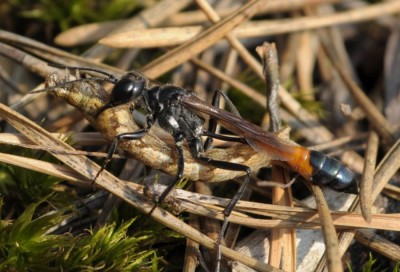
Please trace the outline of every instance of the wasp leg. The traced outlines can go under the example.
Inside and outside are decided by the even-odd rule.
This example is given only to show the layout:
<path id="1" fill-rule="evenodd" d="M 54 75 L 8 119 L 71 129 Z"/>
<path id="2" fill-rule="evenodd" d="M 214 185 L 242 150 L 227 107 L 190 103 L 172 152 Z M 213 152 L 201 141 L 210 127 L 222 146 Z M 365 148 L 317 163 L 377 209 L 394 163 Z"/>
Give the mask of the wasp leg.
<path id="1" fill-rule="evenodd" d="M 109 149 L 108 150 L 107 156 L 105 160 L 100 169 L 96 175 L 93 181 L 93 183 L 94 183 L 101 173 L 106 167 L 111 160 L 113 156 L 116 151 L 118 145 L 121 140 L 136 140 L 141 138 L 147 134 L 150 128 L 146 128 L 141 130 L 134 132 L 123 133 L 116 136 Z"/>
<path id="2" fill-rule="evenodd" d="M 216 131 L 217 125 L 217 120 L 213 118 L 210 117 L 208 124 L 208 132 L 213 133 L 217 132 Z M 216 107 L 219 107 L 220 97 L 221 96 L 219 90 L 216 90 L 214 93 L 212 100 L 212 105 Z M 211 136 L 207 135 L 208 136 L 205 141 L 204 144 L 204 150 L 208 150 L 211 146 L 213 141 L 213 139 Z"/>
<path id="3" fill-rule="evenodd" d="M 137 232 L 142 229 L 142 228 L 148 221 L 150 217 L 156 208 L 162 204 L 165 199 L 178 182 L 182 179 L 183 175 L 184 167 L 184 158 L 182 145 L 183 143 L 184 137 L 182 133 L 178 133 L 177 135 L 174 135 L 175 142 L 177 153 L 177 159 L 178 159 L 177 163 L 178 167 L 176 176 L 173 182 L 168 185 L 167 187 L 161 194 L 156 201 L 155 205 L 153 206 L 144 219 L 134 231 L 135 232 Z"/>
<path id="4" fill-rule="evenodd" d="M 218 134 L 208 131 L 203 131 L 203 135 L 207 136 L 209 138 L 217 139 L 225 141 L 242 143 L 247 145 L 248 143 L 245 138 L 241 137 L 232 136 L 226 135 Z"/>
<path id="5" fill-rule="evenodd" d="M 191 152 L 193 157 L 197 160 L 205 164 L 218 168 L 227 170 L 238 171 L 242 171 L 246 173 L 246 177 L 244 182 L 241 185 L 237 192 L 229 202 L 225 208 L 223 212 L 224 218 L 223 224 L 217 241 L 217 258 L 216 271 L 219 271 L 221 260 L 221 243 L 227 227 L 229 221 L 229 217 L 234 207 L 239 200 L 242 196 L 250 180 L 250 175 L 251 171 L 250 167 L 241 164 L 224 161 L 216 160 L 203 156 L 201 153 L 202 148 L 200 140 L 194 139 L 188 143 Z"/>
<path id="6" fill-rule="evenodd" d="M 112 157 L 116 151 L 118 145 L 121 140 L 137 140 L 141 138 L 147 134 L 152 126 L 154 122 L 153 120 L 153 116 L 149 115 L 148 115 L 146 119 L 147 127 L 142 129 L 138 131 L 132 132 L 122 133 L 116 136 L 113 142 L 108 150 L 108 153 L 106 158 L 101 168 L 94 178 L 93 183 L 94 184 L 96 180 L 104 169 L 106 168 L 107 164 L 111 161 Z"/>
<path id="7" fill-rule="evenodd" d="M 228 138 L 229 137 L 225 138 L 218 137 L 219 134 L 215 134 L 217 126 L 217 120 L 213 118 L 210 118 L 208 125 L 208 130 L 203 134 L 207 136 L 208 136 L 204 144 L 204 150 L 208 150 L 211 146 L 212 144 L 213 138 L 229 141 L 237 142 L 237 141 L 235 137 L 232 137 L 232 139 Z M 212 105 L 215 107 L 219 107 L 220 99 L 221 95 L 224 98 L 231 112 L 233 112 L 235 115 L 240 116 L 240 115 L 233 103 L 225 93 L 217 89 L 214 93 L 212 100 Z M 238 142 L 242 142 L 243 141 L 238 141 Z"/>
<path id="8" fill-rule="evenodd" d="M 163 203 L 163 202 L 168 195 L 178 182 L 182 179 L 183 175 L 184 167 L 184 161 L 183 148 L 182 148 L 184 137 L 183 133 L 179 133 L 176 135 L 174 135 L 175 142 L 177 153 L 177 158 L 178 160 L 177 165 L 178 167 L 176 176 L 173 182 L 168 185 L 167 187 L 161 194 L 158 198 L 155 205 L 152 208 L 148 213 L 149 217 L 152 214 L 156 207 Z"/>
<path id="9" fill-rule="evenodd" d="M 193 156 L 199 160 L 205 163 L 213 166 L 219 168 L 236 171 L 244 171 L 247 175 L 244 182 L 225 208 L 223 213 L 224 215 L 224 221 L 219 234 L 217 242 L 216 272 L 220 270 L 221 260 L 221 245 L 228 223 L 228 219 L 234 207 L 242 196 L 249 182 L 251 169 L 244 165 L 223 161 L 213 160 L 200 155 L 202 152 L 194 152 Z M 233 136 L 223 135 L 215 133 L 217 125 L 217 120 L 213 118 L 210 118 L 207 131 L 203 131 L 203 135 L 207 136 L 204 145 L 204 150 L 207 150 L 211 147 L 213 139 L 217 139 L 232 142 L 238 142 L 244 144 L 248 144 L 245 138 Z M 222 96 L 225 100 L 231 112 L 240 117 L 240 114 L 233 103 L 225 93 L 219 90 L 215 90 L 211 104 L 215 107 L 219 107 L 220 97 Z"/>

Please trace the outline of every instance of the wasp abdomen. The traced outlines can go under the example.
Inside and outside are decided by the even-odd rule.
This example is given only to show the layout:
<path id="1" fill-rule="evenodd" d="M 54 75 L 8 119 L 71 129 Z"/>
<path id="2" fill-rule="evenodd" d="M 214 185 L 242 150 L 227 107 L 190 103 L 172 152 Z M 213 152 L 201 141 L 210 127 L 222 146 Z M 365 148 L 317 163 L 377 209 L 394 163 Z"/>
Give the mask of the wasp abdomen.
<path id="1" fill-rule="evenodd" d="M 357 192 L 357 189 L 355 177 L 351 170 L 350 170 L 337 160 L 333 158 L 329 157 L 322 153 L 317 151 L 310 151 L 310 157 L 309 161 L 314 170 L 312 174 L 312 181 L 317 184 L 327 186 L 335 190 L 339 191 L 343 191 L 351 193 Z"/>

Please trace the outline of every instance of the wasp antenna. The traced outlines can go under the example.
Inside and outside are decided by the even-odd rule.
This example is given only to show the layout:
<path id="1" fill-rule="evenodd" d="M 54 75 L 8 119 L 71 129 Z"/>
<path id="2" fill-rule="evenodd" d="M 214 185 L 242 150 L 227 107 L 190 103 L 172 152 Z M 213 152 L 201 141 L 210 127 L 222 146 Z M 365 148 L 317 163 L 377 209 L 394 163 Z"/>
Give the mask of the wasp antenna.
<path id="1" fill-rule="evenodd" d="M 100 69 L 88 67 L 72 66 L 63 65 L 55 63 L 48 63 L 48 65 L 55 68 L 66 69 L 74 69 L 82 71 L 90 71 L 99 73 L 105 75 L 110 79 L 108 80 L 104 80 L 110 82 L 115 84 L 118 80 L 118 78 L 114 75 Z"/>
<path id="2" fill-rule="evenodd" d="M 74 83 L 88 81 L 104 81 L 109 82 L 115 84 L 115 83 L 112 79 L 108 78 L 92 77 L 91 78 L 87 78 L 79 79 L 74 80 L 61 83 L 54 86 L 43 88 L 44 89 L 34 90 L 27 93 L 29 94 L 33 94 L 38 93 L 51 91 L 57 88 L 65 88 Z"/>

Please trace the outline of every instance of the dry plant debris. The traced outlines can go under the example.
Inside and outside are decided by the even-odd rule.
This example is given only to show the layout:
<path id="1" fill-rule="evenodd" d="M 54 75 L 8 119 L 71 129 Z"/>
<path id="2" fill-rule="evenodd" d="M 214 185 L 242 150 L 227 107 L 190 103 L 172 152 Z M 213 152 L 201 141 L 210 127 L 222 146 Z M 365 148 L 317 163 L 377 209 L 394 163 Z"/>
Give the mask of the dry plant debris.
<path id="1" fill-rule="evenodd" d="M 288 182 L 294 174 L 272 159 L 253 150 L 250 146 L 214 141 L 214 148 L 206 152 L 210 157 L 242 162 L 253 169 L 252 182 L 232 214 L 222 253 L 224 257 L 221 270 L 243 271 L 243 265 L 257 271 L 321 271 L 326 267 L 331 271 L 342 271 L 348 265 L 354 270 L 369 263 L 369 251 L 381 269 L 392 269 L 400 260 L 400 196 L 398 170 L 400 166 L 399 127 L 400 114 L 399 53 L 399 1 L 357 1 L 324 0 L 218 1 L 213 7 L 206 1 L 183 1 L 161 0 L 132 13 L 132 18 L 83 24 L 67 30 L 54 38 L 56 43 L 69 48 L 62 50 L 30 38 L 38 29 L 39 22 L 20 28 L 0 30 L 1 77 L 2 83 L 0 114 L 3 124 L 1 134 L 0 232 L 12 234 L 0 238 L 8 247 L 0 251 L 0 270 L 18 268 L 7 260 L 7 249 L 12 249 L 11 238 L 20 241 L 24 235 L 22 225 L 45 224 L 46 232 L 36 232 L 43 241 L 57 234 L 94 238 L 111 233 L 132 237 L 130 242 L 145 247 L 147 251 L 131 251 L 122 246 L 116 252 L 138 258 L 125 266 L 131 270 L 160 268 L 193 271 L 199 266 L 212 270 L 216 236 L 223 216 L 221 212 L 234 193 L 243 173 L 216 169 L 197 163 L 185 150 L 185 176 L 191 181 L 182 188 L 174 190 L 164 206 L 156 208 L 152 217 L 162 225 L 144 224 L 138 234 L 129 235 L 153 206 L 151 198 L 163 191 L 171 175 L 176 174 L 176 158 L 171 137 L 156 127 L 143 140 L 123 143 L 111 164 L 112 173 L 106 172 L 96 180 L 96 189 L 92 189 L 92 181 L 99 168 L 92 158 L 101 164 L 106 151 L 106 142 L 112 141 L 116 134 L 137 129 L 144 122 L 141 113 L 131 114 L 133 105 L 123 105 L 111 109 L 108 115 L 95 115 L 108 99 L 110 86 L 89 80 L 65 84 L 51 91 L 58 99 L 43 94 L 29 95 L 28 91 L 44 88 L 44 77 L 50 85 L 83 76 L 72 71 L 52 68 L 47 63 L 98 68 L 120 77 L 127 70 L 137 70 L 151 80 L 195 90 L 201 99 L 209 101 L 214 89 L 227 91 L 243 117 L 266 129 L 276 118 L 270 118 L 266 107 L 271 107 L 271 94 L 265 91 L 272 78 L 279 78 L 277 115 L 285 126 L 277 135 L 287 140 L 288 126 L 294 141 L 336 157 L 356 173 L 360 184 L 359 195 L 340 194 L 312 185 L 309 191 L 300 181 L 287 188 L 263 186 L 271 179 L 276 183 Z M 267 41 L 276 43 L 280 68 L 263 69 L 263 51 L 259 60 L 254 49 Z M 92 253 L 94 258 L 77 264 L 95 268 L 112 266 L 108 259 Z M 187 238 L 185 251 L 180 248 L 180 257 L 172 256 L 169 249 L 182 242 L 182 236 Z M 109 228 L 111 224 L 136 215 L 138 219 L 118 229 Z M 83 214 L 82 203 L 89 206 L 91 199 L 97 200 L 95 206 Z M 43 269 L 43 263 L 21 262 L 27 267 Z M 58 161 L 42 159 L 43 152 L 52 154 Z M 59 237 L 55 245 L 71 248 Z M 27 169 L 46 174 L 46 178 L 35 176 Z M 135 212 L 126 212 L 125 202 L 134 208 Z M 88 49 L 78 55 L 66 51 L 76 52 L 89 45 Z M 180 237 L 168 232 L 169 228 L 179 233 Z M 62 266 L 58 259 L 56 254 L 53 263 Z M 91 240 L 94 249 L 102 247 Z M 189 216 L 175 217 L 174 212 Z M 268 168 L 255 175 L 262 166 Z M 124 240 L 115 239 L 116 246 Z M 99 76 L 91 73 L 86 78 Z M 263 252 L 256 251 L 262 244 Z M 339 202 L 348 203 L 339 208 Z M 84 233 L 91 228 L 93 234 Z M 150 248 L 155 243 L 159 249 Z M 174 266 L 178 258 L 179 268 Z"/>

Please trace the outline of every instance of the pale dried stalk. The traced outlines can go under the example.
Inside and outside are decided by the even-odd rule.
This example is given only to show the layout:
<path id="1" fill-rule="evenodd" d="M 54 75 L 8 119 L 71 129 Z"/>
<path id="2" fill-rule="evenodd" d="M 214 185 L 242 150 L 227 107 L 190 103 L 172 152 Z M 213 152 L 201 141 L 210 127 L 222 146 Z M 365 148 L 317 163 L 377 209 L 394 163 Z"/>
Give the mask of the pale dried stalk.
<path id="1" fill-rule="evenodd" d="M 59 45 L 66 46 L 76 46 L 93 42 L 95 42 L 102 38 L 107 34 L 126 23 L 126 20 L 116 20 L 114 21 L 110 21 L 83 25 L 72 28 L 62 33 L 55 38 L 55 42 Z M 179 27 L 204 23 L 207 19 L 203 12 L 199 11 L 191 11 L 174 14 L 172 17 L 171 17 L 170 6 L 161 11 L 157 10 L 147 16 L 152 16 L 161 20 L 165 17 L 168 19 L 163 21 L 163 25 L 170 27 Z M 279 0 L 274 0 L 267 6 L 262 6 L 257 12 L 257 14 L 273 13 L 278 12 L 285 12 L 297 9 L 307 5 L 314 5 L 339 2 L 344 0 L 289 0 L 285 1 Z M 232 5 L 228 8 L 221 9 L 216 11 L 220 17 L 225 17 L 235 11 L 240 6 L 236 5 Z M 138 19 L 137 24 L 134 20 L 127 31 L 131 31 L 135 27 L 142 26 L 144 22 Z M 161 41 L 166 46 L 170 46 L 176 36 L 168 41 Z M 147 20 L 147 26 L 155 26 L 154 21 Z M 183 1 L 170 1 L 173 3 Z M 197 32 L 190 35 L 197 35 Z M 154 8 L 150 8 L 146 10 L 151 10 Z M 245 31 L 241 31 L 245 35 Z"/>
<path id="2" fill-rule="evenodd" d="M 376 169 L 373 182 L 372 195 L 372 201 L 375 201 L 378 196 L 388 182 L 399 169 L 400 167 L 400 139 L 398 139 L 393 145 L 379 164 Z"/>
<path id="3" fill-rule="evenodd" d="M 239 201 L 235 207 L 235 212 L 230 218 L 230 222 L 255 228 L 289 228 L 294 227 L 312 229 L 321 228 L 320 218 L 316 210 L 305 208 L 292 207 L 268 204 L 245 201 Z M 398 221 L 400 214 L 373 214 L 371 223 L 366 223 L 361 213 L 351 212 L 338 212 L 332 211 L 331 214 L 335 227 L 340 229 L 361 228 L 382 229 L 400 231 L 400 222 Z M 211 196 L 204 195 L 177 189 L 172 195 L 180 201 L 182 207 L 191 212 L 201 215 L 214 217 L 223 220 L 223 216 L 215 211 L 221 211 L 229 200 Z M 246 214 L 253 214 L 259 216 L 277 218 L 272 220 L 254 219 Z M 157 188 L 153 188 L 153 193 L 159 195 L 166 187 L 158 184 Z"/>
<path id="4" fill-rule="evenodd" d="M 305 6 L 333 3 L 341 2 L 344 0 L 269 0 L 268 5 L 264 5 L 260 7 L 256 14 L 258 15 L 263 14 L 272 14 L 280 12 L 285 12 L 292 11 L 303 8 Z M 199 24 L 203 23 L 208 20 L 204 13 L 200 11 L 190 11 L 176 14 L 176 16 L 170 17 L 165 23 L 166 25 L 171 26 L 181 26 Z M 227 16 L 235 11 L 237 7 L 232 4 L 230 7 L 219 10 L 218 7 L 216 10 L 217 14 L 222 18 Z"/>
<path id="5" fill-rule="evenodd" d="M 262 71 L 266 86 L 267 102 L 267 108 L 269 113 L 270 125 L 272 131 L 278 131 L 281 127 L 281 122 L 278 107 L 278 93 L 280 80 L 279 75 L 278 53 L 275 44 L 264 43 L 263 45 L 257 47 L 256 50 L 263 63 L 263 67 Z M 280 266 L 282 263 L 282 268 L 286 271 L 294 271 L 296 268 L 296 238 L 294 229 L 272 229 L 271 231 L 269 263 L 274 266 Z M 272 192 L 272 203 L 280 205 L 293 206 L 292 192 L 290 188 L 285 189 L 277 187 L 273 187 Z M 290 179 L 287 172 L 279 166 L 272 166 L 272 172 L 273 180 L 279 183 L 288 184 Z"/>
<path id="6" fill-rule="evenodd" d="M 187 239 L 186 242 L 186 247 L 185 251 L 184 264 L 182 270 L 182 271 L 195 272 L 198 265 L 199 259 L 198 257 L 200 253 L 199 244 L 194 241 Z M 195 229 L 200 230 L 200 227 L 199 218 L 195 217 L 191 215 L 190 217 L 189 215 L 189 225 Z"/>
<path id="7" fill-rule="evenodd" d="M 400 188 L 394 185 L 390 184 L 386 184 L 383 191 L 384 194 L 395 200 L 400 201 Z"/>
<path id="8" fill-rule="evenodd" d="M 324 198 L 323 194 L 321 190 L 318 186 L 311 185 L 312 191 L 316 201 L 316 204 L 320 218 L 323 235 L 326 248 L 325 252 L 327 260 L 327 265 L 328 271 L 334 272 L 338 272 L 343 271 L 343 267 L 341 261 L 341 256 L 339 253 L 339 243 L 336 231 L 331 215 L 329 208 Z"/>
<path id="9" fill-rule="evenodd" d="M 74 171 L 64 166 L 29 158 L 4 153 L 0 153 L 0 161 L 4 163 L 10 164 L 46 174 L 49 175 L 54 176 L 58 178 L 72 182 L 82 183 L 88 185 L 89 180 L 85 178 L 81 175 Z"/>
<path id="10" fill-rule="evenodd" d="M 283 206 L 245 201 L 239 201 L 235 207 L 235 211 L 229 221 L 242 225 L 254 228 L 297 228 L 316 229 L 320 228 L 320 220 L 317 212 L 313 209 Z M 230 200 L 221 198 L 194 193 L 179 189 L 175 189 L 171 194 L 174 203 L 179 202 L 182 208 L 190 212 L 216 219 L 223 220 L 223 216 L 219 214 Z M 387 230 L 400 231 L 400 214 L 373 214 L 371 222 L 367 224 L 363 218 L 362 214 L 353 212 L 332 212 L 332 216 L 335 227 L 339 229 L 360 228 L 365 228 Z M 4 162 L 61 178 L 73 182 L 78 182 L 87 186 L 91 186 L 88 179 L 68 167 L 24 157 L 7 154 L 1 154 L 0 161 Z M 152 189 L 152 193 L 158 195 L 165 190 L 166 186 L 158 185 Z M 261 219 L 253 219 L 243 213 L 275 218 L 267 220 Z M 135 184 L 130 184 L 131 189 L 138 192 L 143 192 L 143 186 Z M 74 150 L 63 150 L 66 155 Z"/>
<path id="11" fill-rule="evenodd" d="M 156 26 L 169 17 L 175 17 L 173 15 L 184 8 L 192 2 L 189 0 L 176 1 L 172 0 L 163 0 L 158 2 L 153 6 L 144 10 L 129 20 L 120 20 L 111 22 L 107 22 L 99 24 L 91 24 L 74 28 L 62 33 L 55 38 L 55 43 L 66 46 L 72 46 L 78 44 L 87 43 L 101 38 L 108 34 L 115 34 L 121 32 L 129 31 L 135 29 L 142 29 Z M 99 48 L 99 45 L 94 46 Z"/>
<path id="12" fill-rule="evenodd" d="M 366 7 L 322 16 L 309 16 L 301 18 L 294 18 L 243 23 L 232 31 L 229 35 L 240 38 L 259 37 L 309 30 L 344 24 L 357 23 L 376 19 L 385 16 L 393 15 L 400 12 L 400 4 L 396 1 L 391 1 L 370 5 Z M 159 47 L 176 45 L 185 42 L 199 34 L 204 29 L 199 26 L 185 26 L 177 28 L 170 27 L 147 30 L 133 30 L 131 29 L 124 33 L 114 35 L 100 40 L 100 43 L 108 46 L 117 48 L 150 47 Z M 162 42 L 160 44 L 154 41 Z"/>
<path id="13" fill-rule="evenodd" d="M 303 99 L 310 100 L 315 100 L 315 89 L 313 83 L 314 70 L 318 51 L 319 43 L 318 37 L 316 36 L 314 32 L 308 31 L 304 31 L 298 34 L 299 38 L 298 46 L 296 49 L 296 62 L 297 70 L 296 68 L 298 88 L 300 94 Z"/>
<path id="14" fill-rule="evenodd" d="M 156 76 L 164 73 L 195 56 L 218 41 L 228 33 L 235 27 L 251 17 L 262 4 L 268 4 L 260 0 L 252 0 L 238 10 L 233 14 L 225 18 L 213 26 L 203 32 L 195 39 L 191 40 L 184 44 L 170 51 L 141 69 L 142 73 L 150 78 L 154 78 Z"/>
<path id="15" fill-rule="evenodd" d="M 400 2 L 396 1 L 388 1 L 358 9 L 338 13 L 329 15 L 310 17 L 285 19 L 271 21 L 268 25 L 260 25 L 258 29 L 253 28 L 255 33 L 248 33 L 248 35 L 260 35 L 257 33 L 264 33 L 264 35 L 273 35 L 286 33 L 307 30 L 348 23 L 352 23 L 370 20 L 385 16 L 396 14 L 400 12 Z"/>
<path id="16" fill-rule="evenodd" d="M 104 64 L 95 62 L 72 54 L 25 37 L 6 31 L 0 30 L 0 42 L 15 44 L 20 47 L 29 52 L 33 52 L 38 53 L 39 56 L 45 52 L 44 57 L 54 63 L 61 63 L 62 60 L 64 64 L 75 65 L 79 65 L 89 67 L 96 67 L 115 74 L 116 75 L 122 75 L 124 72 L 114 67 Z M 54 72 L 54 68 L 50 67 L 43 61 L 15 47 L 11 47 L 1 43 L 0 49 L 0 53 L 20 63 L 25 67 L 39 75 L 45 77 L 50 73 Z"/>
<path id="17" fill-rule="evenodd" d="M 356 232 L 355 238 L 358 242 L 371 249 L 396 262 L 400 261 L 400 247 L 392 242 L 380 236 L 376 235 L 376 233 L 370 230 L 364 230 Z"/>
<path id="18" fill-rule="evenodd" d="M 375 131 L 371 131 L 369 137 L 366 151 L 364 169 L 361 180 L 360 199 L 361 204 L 360 207 L 363 214 L 367 222 L 371 221 L 372 197 L 372 185 L 375 169 L 378 151 L 379 143 L 379 139 L 377 134 Z"/>

